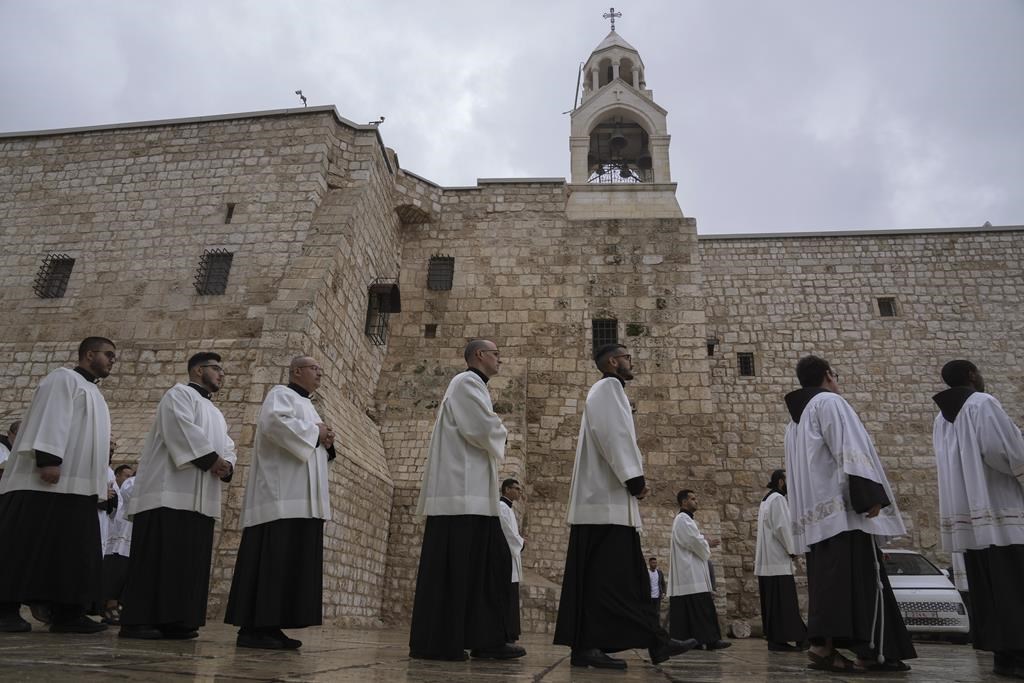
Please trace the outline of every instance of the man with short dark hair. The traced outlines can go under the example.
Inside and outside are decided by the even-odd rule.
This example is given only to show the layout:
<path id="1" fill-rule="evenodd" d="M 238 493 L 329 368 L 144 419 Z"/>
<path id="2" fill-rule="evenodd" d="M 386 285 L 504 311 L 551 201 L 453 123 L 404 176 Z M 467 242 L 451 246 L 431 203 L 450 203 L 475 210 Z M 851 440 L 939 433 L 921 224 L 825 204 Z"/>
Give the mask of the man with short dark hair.
<path id="1" fill-rule="evenodd" d="M 107 628 L 85 616 L 86 608 L 100 601 L 102 551 L 96 505 L 106 498 L 110 432 L 109 408 L 96 383 L 109 375 L 116 361 L 115 343 L 103 337 L 88 337 L 79 345 L 77 365 L 72 369 L 60 368 L 47 375 L 39 384 L 13 444 L 5 475 L 0 481 L 0 546 L 4 552 L 4 561 L 0 563 L 0 632 L 20 632 L 32 630 L 30 624 L 19 616 L 20 603 L 49 603 L 52 617 L 50 632 L 94 633 Z"/>
<path id="2" fill-rule="evenodd" d="M 126 518 L 127 505 L 134 487 L 134 467 L 128 464 L 121 464 L 114 468 L 115 488 L 118 501 L 104 546 L 103 571 L 103 597 L 106 602 L 103 612 L 103 622 L 112 625 L 120 625 L 120 602 L 127 578 L 130 553 L 132 522 Z"/>
<path id="3" fill-rule="evenodd" d="M 501 495 L 499 509 L 499 514 L 503 533 L 508 544 L 512 559 L 512 568 L 509 599 L 506 642 L 513 643 L 517 641 L 521 633 L 520 622 L 520 584 L 522 573 L 522 565 L 521 554 L 525 544 L 525 539 L 520 535 L 517 521 L 512 504 L 522 496 L 522 487 L 519 481 L 513 478 L 506 478 L 501 485 Z"/>
<path id="4" fill-rule="evenodd" d="M 762 627 L 769 651 L 795 651 L 804 649 L 803 644 L 806 639 L 806 627 L 800 614 L 793 572 L 793 559 L 796 555 L 792 535 L 788 502 L 786 498 L 787 488 L 785 470 L 778 469 L 772 472 L 768 486 L 769 491 L 761 501 L 758 512 L 754 572 L 758 579 L 761 610 Z"/>
<path id="5" fill-rule="evenodd" d="M 839 394 L 838 375 L 825 359 L 812 355 L 800 359 L 795 370 L 802 388 L 784 396 L 792 420 L 785 432 L 787 487 L 795 549 L 806 553 L 809 598 L 808 621 L 810 668 L 832 672 L 909 671 L 903 660 L 917 657 L 881 560 L 879 545 L 907 533 L 874 444 L 853 408 Z M 856 663 L 842 656 L 836 648 L 851 649 L 857 656 Z"/>
<path id="6" fill-rule="evenodd" d="M 943 549 L 955 555 L 962 552 L 970 594 L 969 611 L 974 648 L 994 652 L 994 673 L 1024 678 L 1024 522 L 1024 437 L 996 398 L 986 391 L 985 381 L 979 369 L 968 360 L 953 360 L 941 368 L 942 379 L 950 387 L 932 397 L 940 410 L 934 421 L 933 440 L 938 469 L 940 531 Z"/>
<path id="7" fill-rule="evenodd" d="M 658 664 L 697 645 L 696 641 L 676 641 L 661 627 L 650 599 L 649 581 L 638 532 L 642 525 L 638 501 L 649 495 L 640 451 L 637 443 L 631 408 L 624 390 L 626 381 L 633 379 L 631 356 L 623 345 L 611 344 L 598 348 L 593 358 L 603 377 L 592 386 L 586 397 L 570 489 L 567 519 L 570 530 L 554 643 L 571 647 L 571 666 L 625 669 L 627 662 L 607 654 L 635 648 L 647 648 L 653 664 Z"/>
<path id="8" fill-rule="evenodd" d="M 653 556 L 648 559 L 648 573 L 649 577 L 652 603 L 660 616 L 660 609 L 662 601 L 666 594 L 667 589 L 667 585 L 664 573 L 658 566 L 658 562 L 656 557 Z"/>
<path id="9" fill-rule="evenodd" d="M 190 639 L 198 636 L 198 629 L 205 624 L 215 520 L 221 517 L 222 482 L 231 481 L 237 456 L 224 416 L 211 400 L 224 384 L 225 374 L 220 354 L 203 352 L 192 355 L 187 362 L 188 384 L 176 384 L 163 395 L 144 444 L 126 516 L 133 524 L 127 581 L 123 592 L 120 637 L 146 639 Z"/>
<path id="10" fill-rule="evenodd" d="M 225 622 L 238 626 L 237 647 L 264 649 L 299 649 L 302 641 L 287 636 L 282 630 L 322 625 L 323 557 L 323 528 L 331 518 L 328 464 L 336 458 L 334 430 L 322 420 L 310 396 L 320 388 L 324 372 L 317 360 L 304 354 L 291 359 L 288 384 L 271 387 L 260 409 L 242 515 L 243 530 L 226 609 Z"/>
<path id="11" fill-rule="evenodd" d="M 671 560 L 669 582 L 670 605 L 669 610 L 669 632 L 672 637 L 680 640 L 695 639 L 703 649 L 714 650 L 730 647 L 732 643 L 722 640 L 714 598 L 709 566 L 712 548 L 720 544 L 719 539 L 707 540 L 701 532 L 694 518 L 698 505 L 697 496 L 692 490 L 684 489 L 677 493 L 678 513 L 673 523 L 671 543 Z"/>
<path id="12" fill-rule="evenodd" d="M 498 469 L 504 458 L 507 431 L 494 409 L 486 383 L 500 370 L 501 360 L 496 344 L 488 340 L 470 340 L 463 353 L 468 369 L 456 375 L 447 387 L 432 430 L 416 513 L 426 519 L 416 583 L 410 634 L 410 656 L 419 659 L 464 661 L 468 647 L 474 659 L 509 659 L 525 656 L 525 649 L 507 641 L 509 584 L 512 568 L 512 558 L 500 524 Z"/>

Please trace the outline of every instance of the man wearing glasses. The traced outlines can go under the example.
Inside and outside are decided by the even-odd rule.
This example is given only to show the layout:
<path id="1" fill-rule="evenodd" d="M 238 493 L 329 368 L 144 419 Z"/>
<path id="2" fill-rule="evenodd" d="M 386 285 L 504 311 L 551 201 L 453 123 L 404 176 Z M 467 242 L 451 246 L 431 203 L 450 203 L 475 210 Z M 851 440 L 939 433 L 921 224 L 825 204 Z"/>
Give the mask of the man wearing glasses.
<path id="1" fill-rule="evenodd" d="M 120 637 L 146 639 L 190 639 L 198 636 L 198 628 L 205 625 L 215 519 L 220 519 L 222 482 L 230 481 L 236 459 L 235 447 L 222 412 L 212 403 L 212 396 L 222 388 L 225 378 L 221 356 L 212 352 L 199 352 L 187 360 L 188 384 L 176 384 L 162 396 L 153 424 L 144 443 L 126 516 L 133 523 L 127 582 L 123 593 Z"/>
<path id="2" fill-rule="evenodd" d="M 568 519 L 570 530 L 554 643 L 571 647 L 571 666 L 626 669 L 626 661 L 606 654 L 634 648 L 647 648 L 654 665 L 696 647 L 697 640 L 676 641 L 659 625 L 659 616 L 651 600 L 649 579 L 638 532 L 641 526 L 638 501 L 648 495 L 641 454 L 637 444 L 631 408 L 624 390 L 626 380 L 632 380 L 631 357 L 624 346 L 611 343 L 596 350 L 594 360 L 604 377 L 592 386 L 586 398 L 569 496 Z"/>
<path id="3" fill-rule="evenodd" d="M 832 672 L 905 671 L 910 669 L 902 660 L 917 657 L 885 572 L 878 545 L 907 533 L 874 444 L 853 408 L 839 395 L 838 376 L 825 359 L 811 355 L 801 358 L 795 368 L 801 388 L 784 396 L 792 420 L 785 430 L 787 487 L 795 551 L 806 553 L 809 598 L 808 625 L 810 668 Z M 856 656 L 856 662 L 844 657 L 836 648 L 850 649 Z"/>
<path id="4" fill-rule="evenodd" d="M 325 522 L 331 519 L 327 464 L 336 458 L 334 430 L 323 422 L 310 397 L 320 386 L 324 371 L 313 357 L 300 356 L 293 359 L 289 368 L 289 384 L 271 387 L 258 414 L 251 466 L 247 480 L 242 521 L 243 530 L 224 621 L 240 627 L 236 642 L 239 647 L 266 649 L 297 649 L 303 643 L 284 634 L 282 630 L 322 624 L 323 557 L 323 532 Z"/>
<path id="5" fill-rule="evenodd" d="M 0 546 L 5 554 L 0 565 L 0 633 L 30 631 L 32 626 L 19 615 L 20 603 L 48 603 L 52 616 L 50 632 L 93 633 L 107 628 L 85 616 L 85 607 L 99 601 L 102 553 L 96 508 L 99 500 L 106 500 L 110 433 L 109 409 L 96 383 L 109 375 L 117 358 L 114 342 L 102 337 L 88 337 L 79 344 L 77 365 L 74 369 L 60 368 L 47 375 L 39 384 L 12 447 L 4 476 L 0 481 Z"/>

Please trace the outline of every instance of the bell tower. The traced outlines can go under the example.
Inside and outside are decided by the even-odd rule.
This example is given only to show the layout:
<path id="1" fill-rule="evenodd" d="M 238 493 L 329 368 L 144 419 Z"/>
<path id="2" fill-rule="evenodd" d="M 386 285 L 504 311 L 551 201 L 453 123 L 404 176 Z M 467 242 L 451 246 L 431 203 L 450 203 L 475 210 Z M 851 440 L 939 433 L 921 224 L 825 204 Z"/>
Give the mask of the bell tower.
<path id="1" fill-rule="evenodd" d="M 679 218 L 682 214 L 675 197 L 676 184 L 671 181 L 669 155 L 670 136 L 667 131 L 667 111 L 654 101 L 653 91 L 647 88 L 645 65 L 638 51 L 616 32 L 614 20 L 621 15 L 613 9 L 604 17 L 612 20 L 610 32 L 593 51 L 583 67 L 581 104 L 571 112 L 570 154 L 571 160 L 570 199 L 566 208 L 570 219 L 607 218 Z"/>

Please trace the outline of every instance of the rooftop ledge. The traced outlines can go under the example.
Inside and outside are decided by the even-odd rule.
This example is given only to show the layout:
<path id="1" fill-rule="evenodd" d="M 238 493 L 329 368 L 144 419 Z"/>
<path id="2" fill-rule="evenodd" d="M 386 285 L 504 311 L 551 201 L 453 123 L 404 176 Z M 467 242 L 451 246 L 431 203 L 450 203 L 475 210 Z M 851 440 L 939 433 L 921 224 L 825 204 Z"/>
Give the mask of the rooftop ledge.
<path id="1" fill-rule="evenodd" d="M 1024 231 L 1024 225 L 997 226 L 985 225 L 986 226 L 934 228 L 901 228 L 891 229 L 824 231 L 761 233 L 698 234 L 698 240 L 759 240 L 809 238 L 829 238 L 847 236 L 883 236 L 896 237 L 919 234 L 962 233 L 1007 232 Z"/>

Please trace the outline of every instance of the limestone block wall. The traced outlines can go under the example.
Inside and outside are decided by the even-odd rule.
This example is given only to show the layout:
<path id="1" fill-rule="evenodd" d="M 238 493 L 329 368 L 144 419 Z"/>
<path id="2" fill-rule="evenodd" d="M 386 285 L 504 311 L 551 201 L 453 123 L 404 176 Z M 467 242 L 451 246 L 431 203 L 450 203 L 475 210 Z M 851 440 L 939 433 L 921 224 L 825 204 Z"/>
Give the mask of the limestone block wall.
<path id="1" fill-rule="evenodd" d="M 798 386 L 793 369 L 800 356 L 813 352 L 829 359 L 839 374 L 841 390 L 861 416 L 882 457 L 910 533 L 906 543 L 945 563 L 949 559 L 939 550 L 935 468 L 931 442 L 932 423 L 937 411 L 930 396 L 944 388 L 938 371 L 948 359 L 969 358 L 983 369 L 990 388 L 1020 425 L 1024 422 L 1024 344 L 1024 275 L 1019 268 L 1024 256 L 1024 229 L 1012 229 L 811 236 L 768 236 L 760 238 L 704 237 L 699 240 L 707 306 L 707 334 L 720 340 L 710 358 L 717 453 L 722 469 L 715 474 L 721 506 L 725 577 L 730 615 L 753 617 L 760 611 L 753 565 L 757 506 L 771 470 L 784 466 L 783 432 L 789 418 L 781 397 Z M 737 356 L 741 352 L 754 354 L 756 376 L 738 376 Z M 877 299 L 894 298 L 896 317 L 881 317 Z"/>

